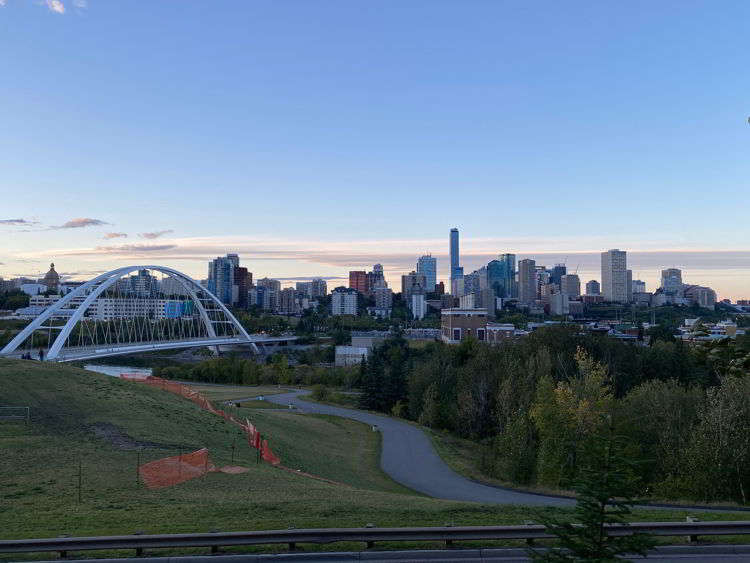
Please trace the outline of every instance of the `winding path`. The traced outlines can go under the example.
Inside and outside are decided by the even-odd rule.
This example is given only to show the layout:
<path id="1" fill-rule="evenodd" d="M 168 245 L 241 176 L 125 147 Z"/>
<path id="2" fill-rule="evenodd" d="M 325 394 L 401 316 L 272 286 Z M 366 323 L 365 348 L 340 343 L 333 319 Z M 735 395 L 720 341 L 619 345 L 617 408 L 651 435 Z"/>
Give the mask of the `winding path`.
<path id="1" fill-rule="evenodd" d="M 454 472 L 438 455 L 428 437 L 420 428 L 392 418 L 351 409 L 303 401 L 300 396 L 310 393 L 305 390 L 266 396 L 266 400 L 281 405 L 292 405 L 301 411 L 338 416 L 377 426 L 382 435 L 381 467 L 391 478 L 411 489 L 431 497 L 454 500 L 489 503 L 566 507 L 574 506 L 575 500 L 563 497 L 543 495 L 477 483 Z"/>

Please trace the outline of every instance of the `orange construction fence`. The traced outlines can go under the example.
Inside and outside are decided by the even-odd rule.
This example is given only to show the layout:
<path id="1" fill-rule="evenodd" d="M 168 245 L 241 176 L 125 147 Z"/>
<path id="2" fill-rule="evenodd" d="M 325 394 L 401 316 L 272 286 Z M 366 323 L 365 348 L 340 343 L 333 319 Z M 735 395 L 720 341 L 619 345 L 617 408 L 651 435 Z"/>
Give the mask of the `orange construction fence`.
<path id="1" fill-rule="evenodd" d="M 202 476 L 208 473 L 217 471 L 227 473 L 235 474 L 248 471 L 248 469 L 235 466 L 228 466 L 221 468 L 217 468 L 212 461 L 208 450 L 204 448 L 196 451 L 164 458 L 139 466 L 139 473 L 148 489 L 156 489 L 174 485 Z"/>
<path id="2" fill-rule="evenodd" d="M 202 408 L 212 413 L 223 417 L 226 421 L 236 425 L 245 432 L 249 446 L 259 450 L 263 460 L 273 465 L 281 464 L 281 459 L 273 454 L 266 440 L 262 439 L 260 433 L 249 420 L 240 421 L 228 413 L 214 407 L 210 400 L 201 393 L 184 384 L 169 381 L 162 378 L 144 374 L 130 373 L 120 374 L 120 378 L 156 387 L 190 400 Z"/>

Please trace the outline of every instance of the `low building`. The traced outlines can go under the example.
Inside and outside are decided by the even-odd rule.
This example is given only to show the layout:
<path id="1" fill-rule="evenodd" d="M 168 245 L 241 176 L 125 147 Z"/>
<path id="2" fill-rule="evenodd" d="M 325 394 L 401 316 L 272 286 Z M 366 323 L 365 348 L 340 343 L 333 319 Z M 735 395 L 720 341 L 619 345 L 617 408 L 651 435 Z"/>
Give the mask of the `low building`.
<path id="1" fill-rule="evenodd" d="M 441 310 L 441 337 L 444 342 L 449 343 L 459 343 L 470 338 L 473 338 L 480 341 L 485 341 L 487 325 L 487 309 L 480 309 L 452 308 Z"/>
<path id="2" fill-rule="evenodd" d="M 516 330 L 514 324 L 500 323 L 493 323 L 489 322 L 486 326 L 487 331 L 486 336 L 487 336 L 486 341 L 489 343 L 499 343 L 509 339 L 515 336 Z"/>
<path id="3" fill-rule="evenodd" d="M 335 367 L 343 367 L 361 364 L 363 358 L 367 358 L 369 351 L 368 347 L 346 346 L 336 346 L 335 351 Z"/>

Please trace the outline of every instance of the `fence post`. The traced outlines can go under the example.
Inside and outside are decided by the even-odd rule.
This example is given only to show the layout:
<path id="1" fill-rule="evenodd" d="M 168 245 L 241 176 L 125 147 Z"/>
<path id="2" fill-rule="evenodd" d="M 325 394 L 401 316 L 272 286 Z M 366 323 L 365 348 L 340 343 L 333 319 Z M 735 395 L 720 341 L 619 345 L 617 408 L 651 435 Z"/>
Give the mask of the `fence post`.
<path id="1" fill-rule="evenodd" d="M 231 461 L 232 465 L 234 463 L 234 459 L 236 443 L 236 435 L 233 439 L 233 442 L 231 448 Z"/>
<path id="2" fill-rule="evenodd" d="M 686 539 L 688 543 L 693 543 L 698 541 L 698 536 L 696 535 L 688 535 Z M 686 522 L 698 522 L 701 520 L 699 519 L 691 516 L 687 516 L 686 518 Z"/>
<path id="3" fill-rule="evenodd" d="M 140 484 L 140 452 L 141 451 L 137 450 L 137 454 L 136 475 L 136 486 L 137 490 L 139 490 Z"/>

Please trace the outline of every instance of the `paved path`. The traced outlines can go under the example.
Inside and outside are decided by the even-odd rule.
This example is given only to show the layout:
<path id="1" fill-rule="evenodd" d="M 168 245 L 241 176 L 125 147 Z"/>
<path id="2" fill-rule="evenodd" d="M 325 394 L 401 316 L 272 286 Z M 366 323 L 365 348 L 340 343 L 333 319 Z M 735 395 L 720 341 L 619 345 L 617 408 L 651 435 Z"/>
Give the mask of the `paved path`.
<path id="1" fill-rule="evenodd" d="M 309 391 L 295 391 L 288 393 L 267 396 L 265 400 L 283 405 L 292 405 L 301 411 L 338 416 L 377 426 L 382 435 L 381 467 L 391 478 L 411 489 L 432 497 L 454 500 L 490 503 L 567 507 L 575 505 L 574 499 L 525 492 L 482 484 L 470 480 L 456 473 L 439 457 L 427 435 L 416 426 L 388 417 L 351 409 L 308 402 L 299 399 Z"/>

